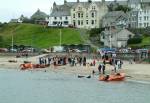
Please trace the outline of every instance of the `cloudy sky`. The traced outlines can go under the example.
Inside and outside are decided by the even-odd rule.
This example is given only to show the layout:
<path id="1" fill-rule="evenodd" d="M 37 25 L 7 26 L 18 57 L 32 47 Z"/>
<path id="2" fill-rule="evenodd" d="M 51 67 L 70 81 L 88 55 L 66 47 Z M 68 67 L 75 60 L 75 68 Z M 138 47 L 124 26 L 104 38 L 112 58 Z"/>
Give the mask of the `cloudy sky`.
<path id="1" fill-rule="evenodd" d="M 10 19 L 14 18 L 18 18 L 22 13 L 25 16 L 30 17 L 33 13 L 37 11 L 38 8 L 42 11 L 48 14 L 50 13 L 50 8 L 51 8 L 54 1 L 58 4 L 63 4 L 64 0 L 0 0 L 0 22 L 6 22 L 10 21 Z M 75 0 L 67 0 L 68 2 L 71 1 L 69 2 L 73 1 L 77 1 Z M 82 1 L 88 1 L 86 0 L 79 0 Z M 94 1 L 98 1 L 100 0 L 96 0 Z"/>

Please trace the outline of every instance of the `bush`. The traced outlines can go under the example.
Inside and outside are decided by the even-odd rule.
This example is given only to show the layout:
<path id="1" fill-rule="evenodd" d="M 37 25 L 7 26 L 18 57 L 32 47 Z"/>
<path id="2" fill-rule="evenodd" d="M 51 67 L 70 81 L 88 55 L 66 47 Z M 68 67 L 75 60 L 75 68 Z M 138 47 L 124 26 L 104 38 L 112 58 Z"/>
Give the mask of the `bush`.
<path id="1" fill-rule="evenodd" d="M 95 28 L 91 29 L 89 33 L 90 35 L 90 37 L 100 36 L 98 35 L 105 29 L 103 28 Z"/>
<path id="2" fill-rule="evenodd" d="M 130 44 L 138 44 L 142 42 L 142 38 L 138 37 L 133 38 L 129 39 L 127 43 Z"/>

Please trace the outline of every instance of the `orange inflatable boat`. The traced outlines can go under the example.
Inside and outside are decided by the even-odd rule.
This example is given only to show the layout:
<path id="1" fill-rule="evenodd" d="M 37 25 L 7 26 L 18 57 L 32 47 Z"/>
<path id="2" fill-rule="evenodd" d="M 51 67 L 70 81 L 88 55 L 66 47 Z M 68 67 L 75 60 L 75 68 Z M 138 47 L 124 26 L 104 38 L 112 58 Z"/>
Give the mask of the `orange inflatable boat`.
<path id="1" fill-rule="evenodd" d="M 21 69 L 21 70 L 32 69 L 33 68 L 33 64 L 29 63 L 24 63 L 26 64 L 22 64 L 20 65 Z"/>
<path id="2" fill-rule="evenodd" d="M 120 81 L 124 80 L 125 76 L 125 73 L 118 73 L 114 75 L 107 75 L 105 76 L 103 75 L 99 77 L 99 81 Z"/>

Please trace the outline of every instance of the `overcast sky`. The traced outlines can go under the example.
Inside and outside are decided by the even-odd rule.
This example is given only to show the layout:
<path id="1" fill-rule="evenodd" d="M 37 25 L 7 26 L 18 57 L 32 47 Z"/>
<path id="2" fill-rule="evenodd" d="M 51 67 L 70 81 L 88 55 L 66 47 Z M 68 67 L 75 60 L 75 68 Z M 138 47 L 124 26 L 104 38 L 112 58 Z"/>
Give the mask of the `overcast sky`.
<path id="1" fill-rule="evenodd" d="M 0 0 L 0 22 L 7 22 L 11 20 L 9 19 L 21 17 L 19 16 L 22 14 L 25 16 L 30 17 L 33 13 L 37 11 L 38 8 L 42 11 L 48 14 L 50 14 L 50 8 L 51 8 L 54 1 L 58 4 L 63 4 L 64 0 Z M 66 0 L 69 2 L 74 1 L 74 2 L 77 0 Z M 86 0 L 79 0 L 82 1 L 88 1 Z M 97 1 L 101 1 L 99 0 L 94 0 Z"/>

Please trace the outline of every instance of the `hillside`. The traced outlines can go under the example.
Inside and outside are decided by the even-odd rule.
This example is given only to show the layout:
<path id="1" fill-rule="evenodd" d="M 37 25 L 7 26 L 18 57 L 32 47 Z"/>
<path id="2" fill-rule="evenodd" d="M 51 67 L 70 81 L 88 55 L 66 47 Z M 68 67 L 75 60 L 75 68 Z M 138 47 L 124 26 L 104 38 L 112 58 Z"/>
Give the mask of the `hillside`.
<path id="1" fill-rule="evenodd" d="M 44 28 L 44 27 L 40 25 L 28 24 L 22 24 L 10 23 L 12 24 L 7 24 L 3 25 L 0 29 L 0 35 L 3 40 L 4 44 L 7 45 L 11 45 L 11 39 L 13 34 L 14 40 L 14 44 L 19 45 L 31 45 L 35 47 L 42 48 L 47 48 L 55 45 L 59 45 L 60 35 L 60 29 L 58 28 Z M 82 44 L 83 42 L 83 41 L 80 36 L 80 32 L 79 34 L 78 30 L 71 28 L 62 28 L 62 44 Z"/>

